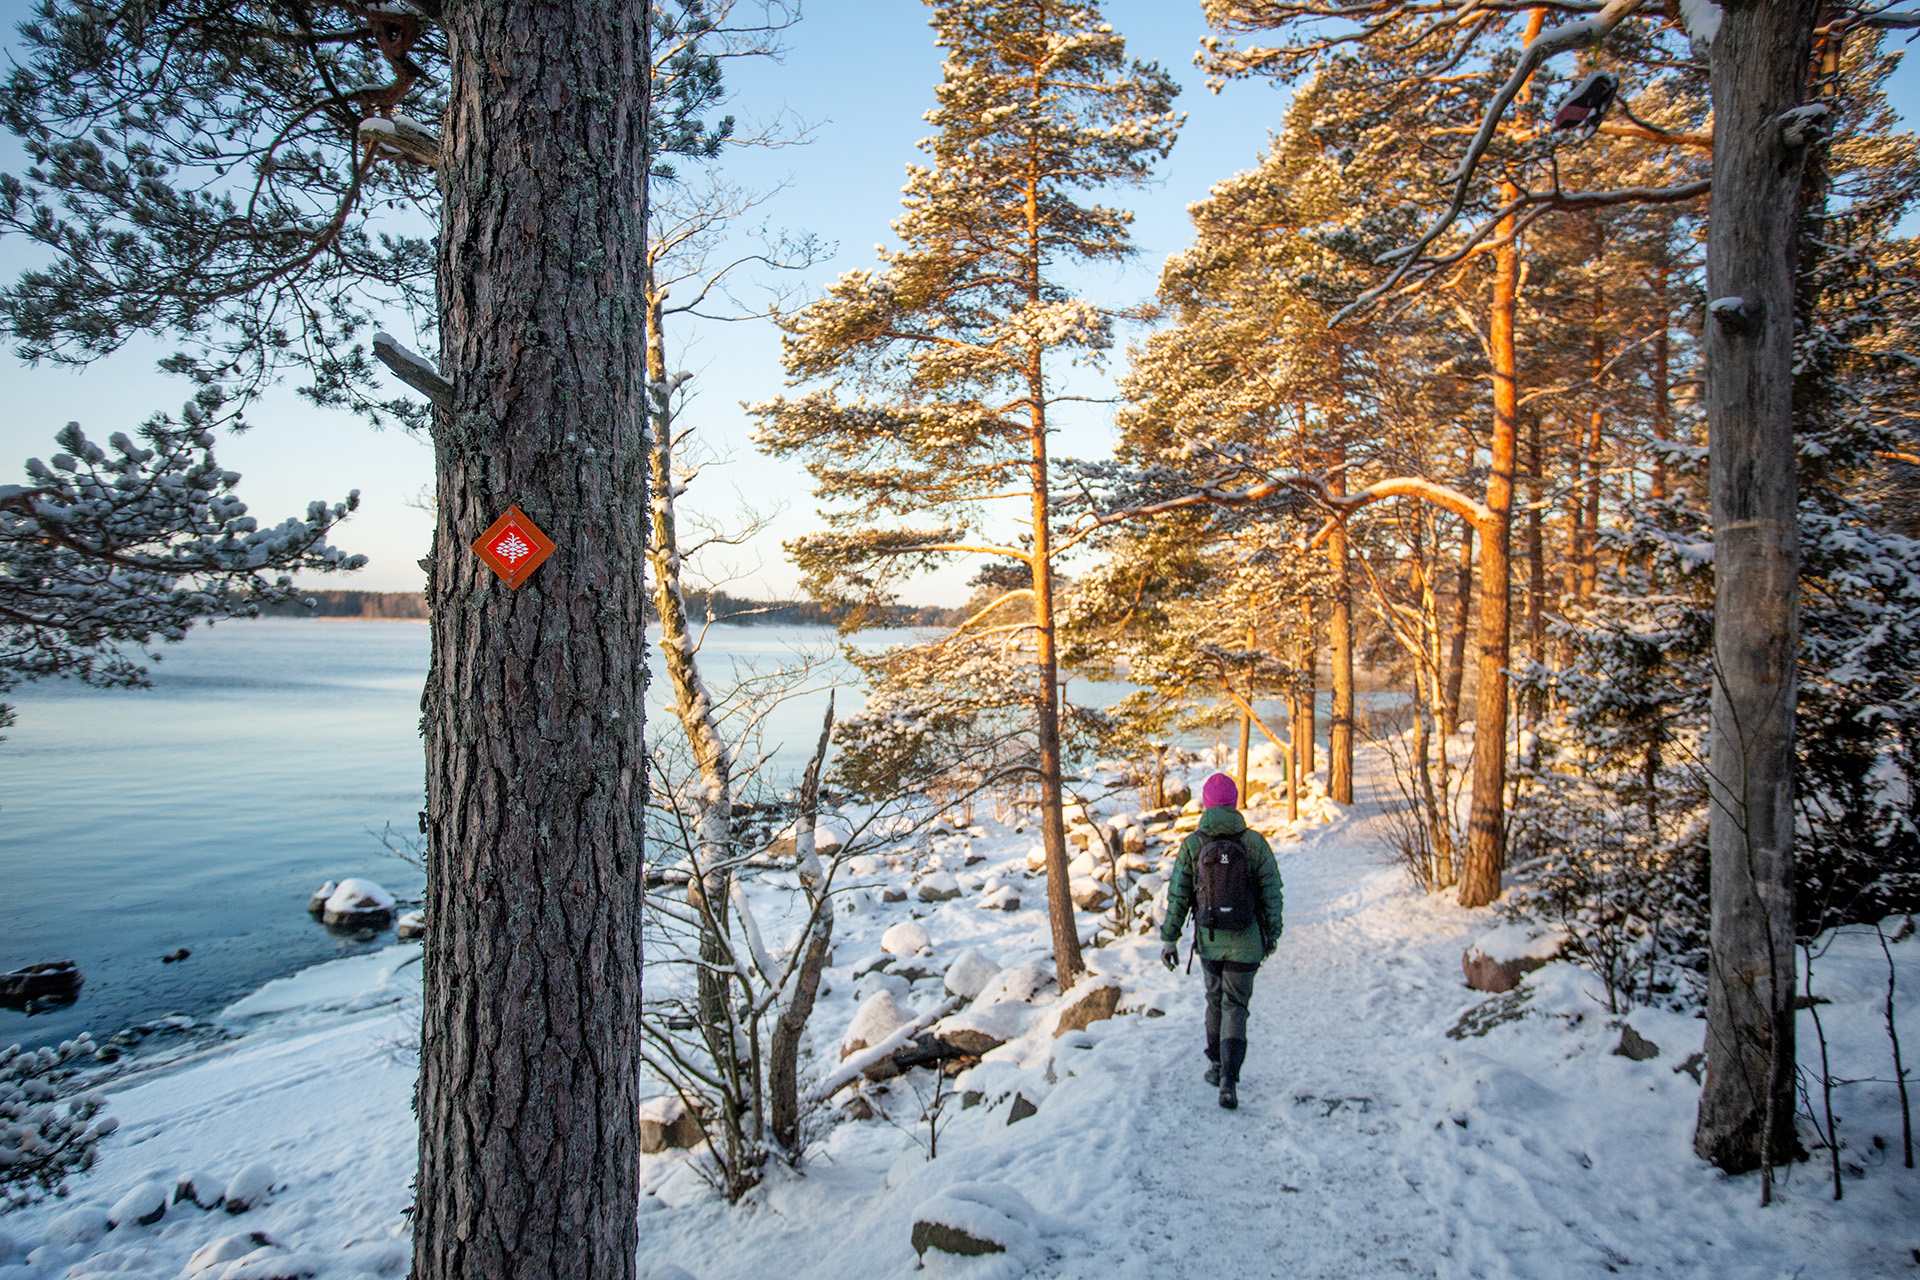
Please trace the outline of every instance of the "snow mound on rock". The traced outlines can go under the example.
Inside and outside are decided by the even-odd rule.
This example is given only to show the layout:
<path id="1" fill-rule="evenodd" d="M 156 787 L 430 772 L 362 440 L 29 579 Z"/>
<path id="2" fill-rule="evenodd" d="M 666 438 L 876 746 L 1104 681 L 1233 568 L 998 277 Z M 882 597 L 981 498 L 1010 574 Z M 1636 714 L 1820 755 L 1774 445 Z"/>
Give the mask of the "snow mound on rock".
<path id="1" fill-rule="evenodd" d="M 881 947 L 886 953 L 897 956 L 913 955 L 931 947 L 930 938 L 924 926 L 917 921 L 910 920 L 893 924 L 882 934 Z"/>
<path id="2" fill-rule="evenodd" d="M 881 990 L 872 995 L 859 1006 L 842 1040 L 842 1058 L 879 1043 L 900 1027 L 913 1020 L 915 1013 L 901 1006 L 889 990 Z"/>
<path id="3" fill-rule="evenodd" d="M 944 979 L 945 988 L 949 993 L 972 1000 L 1000 973 L 999 967 L 975 949 L 969 948 L 954 959 L 946 971 Z"/>
<path id="4" fill-rule="evenodd" d="M 381 909 L 390 910 L 394 907 L 396 899 L 390 892 L 376 882 L 361 878 L 348 878 L 338 882 L 332 893 L 325 901 L 325 910 L 335 912 Z"/>
<path id="5" fill-rule="evenodd" d="M 1004 1183 L 964 1183 L 953 1186 L 923 1202 L 914 1210 L 913 1242 L 918 1253 L 939 1252 L 978 1255 L 1003 1252 L 1030 1264 L 1039 1260 L 1039 1237 L 1034 1209 L 1020 1192 Z"/>

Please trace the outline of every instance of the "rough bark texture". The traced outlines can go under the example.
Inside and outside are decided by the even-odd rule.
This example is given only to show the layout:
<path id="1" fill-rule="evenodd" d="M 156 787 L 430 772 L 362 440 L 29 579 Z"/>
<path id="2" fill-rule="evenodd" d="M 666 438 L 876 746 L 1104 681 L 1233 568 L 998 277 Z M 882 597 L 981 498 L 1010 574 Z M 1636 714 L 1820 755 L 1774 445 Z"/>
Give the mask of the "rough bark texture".
<path id="1" fill-rule="evenodd" d="M 1485 506 L 1493 513 L 1492 526 L 1482 530 L 1480 608 L 1477 639 L 1479 654 L 1476 697 L 1472 792 L 1467 849 L 1460 881 L 1459 900 L 1464 906 L 1485 906 L 1500 895 L 1505 858 L 1505 788 L 1510 642 L 1510 569 L 1511 511 L 1516 448 L 1517 389 L 1514 326 L 1518 280 L 1518 249 L 1510 242 L 1496 253 L 1496 270 L 1489 328 L 1494 416 Z M 1511 235 L 1511 218 L 1500 222 L 1499 236 Z"/>
<path id="2" fill-rule="evenodd" d="M 1040 774 L 1040 821 L 1048 883 L 1048 908 L 1058 984 L 1065 991 L 1084 969 L 1069 883 L 1068 858 L 1064 828 L 1060 701 L 1053 606 L 1046 453 L 1046 430 L 1040 409 L 1035 409 L 1036 427 L 1031 438 L 1034 554 L 1031 562 L 1035 595 L 1037 761 Z"/>
<path id="3" fill-rule="evenodd" d="M 1793 1031 L 1792 804 L 1797 651 L 1797 575 L 1796 466 L 1792 422 L 1794 258 L 1803 155 L 1783 140 L 1779 116 L 1802 102 L 1817 6 L 1807 0 L 1751 0 L 1728 5 L 1712 53 L 1714 168 L 1708 239 L 1709 299 L 1744 299 L 1743 313 L 1711 308 L 1706 328 L 1707 397 L 1715 558 L 1715 682 L 1710 750 L 1712 894 L 1706 1076 L 1694 1142 L 1699 1155 L 1734 1173 L 1788 1156 L 1793 1144 Z"/>
<path id="4" fill-rule="evenodd" d="M 1440 705 L 1441 734 L 1451 736 L 1458 729 L 1465 661 L 1465 650 L 1473 590 L 1473 525 L 1463 523 L 1455 583 L 1455 600 L 1448 627 L 1445 689 Z"/>
<path id="5" fill-rule="evenodd" d="M 1328 796 L 1337 803 L 1353 804 L 1353 763 L 1355 712 L 1353 673 L 1353 641 L 1351 615 L 1351 586 L 1345 523 L 1337 525 L 1328 545 L 1332 585 L 1328 627 L 1329 664 L 1332 694 L 1329 723 Z M 1345 493 L 1344 472 L 1336 472 L 1332 484 L 1335 493 Z"/>
<path id="6" fill-rule="evenodd" d="M 454 382 L 454 409 L 438 416 L 434 433 L 439 504 L 430 581 L 433 658 L 423 703 L 427 758 L 429 938 L 425 965 L 414 1274 L 417 1280 L 616 1280 L 636 1274 L 643 649 L 641 569 L 646 508 L 642 386 L 645 193 L 642 134 L 647 68 L 645 6 L 633 0 L 558 5 L 535 0 L 455 0 L 443 12 L 451 59 L 440 241 L 441 365 Z M 556 542 L 557 552 L 515 592 L 496 579 L 467 545 L 515 501 Z"/>

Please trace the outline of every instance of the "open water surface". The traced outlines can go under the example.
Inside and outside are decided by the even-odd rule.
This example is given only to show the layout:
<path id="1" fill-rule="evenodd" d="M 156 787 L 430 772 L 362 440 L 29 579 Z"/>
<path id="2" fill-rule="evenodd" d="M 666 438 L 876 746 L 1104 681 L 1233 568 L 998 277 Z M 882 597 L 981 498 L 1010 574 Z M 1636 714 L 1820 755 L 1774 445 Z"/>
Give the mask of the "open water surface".
<path id="1" fill-rule="evenodd" d="M 422 874 L 384 849 L 375 832 L 414 833 L 424 800 L 419 698 L 428 667 L 428 627 L 420 622 L 265 619 L 198 628 L 181 644 L 164 647 L 149 690 L 99 690 L 60 681 L 22 686 L 7 696 L 19 719 L 0 744 L 0 972 L 44 960 L 73 959 L 87 979 L 77 1003 L 34 1015 L 0 1008 L 0 1043 L 50 1043 L 88 1029 L 97 1037 L 174 1012 L 203 1017 L 265 982 L 319 961 L 389 944 L 394 935 L 344 936 L 321 927 L 304 909 L 310 895 L 324 880 L 366 875 L 406 898 L 423 892 Z M 703 652 L 715 687 L 726 684 L 729 664 L 776 667 L 798 650 L 831 654 L 837 636 L 828 628 L 718 627 Z M 813 688 L 770 719 L 763 738 L 770 771 L 798 770 L 817 733 L 827 683 L 850 672 L 834 662 Z M 160 958 L 184 946 L 191 957 L 169 965 Z M 858 703 L 842 690 L 842 713 Z"/>

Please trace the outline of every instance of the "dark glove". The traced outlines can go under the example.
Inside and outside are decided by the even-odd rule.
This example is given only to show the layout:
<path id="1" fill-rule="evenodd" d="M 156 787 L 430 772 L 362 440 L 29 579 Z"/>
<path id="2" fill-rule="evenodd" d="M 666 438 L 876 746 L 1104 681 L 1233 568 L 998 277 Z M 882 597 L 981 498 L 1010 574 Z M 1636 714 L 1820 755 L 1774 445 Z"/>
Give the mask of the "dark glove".
<path id="1" fill-rule="evenodd" d="M 1178 968 L 1178 954 L 1179 950 L 1177 942 L 1169 942 L 1164 944 L 1161 953 L 1161 961 L 1170 972 Z"/>

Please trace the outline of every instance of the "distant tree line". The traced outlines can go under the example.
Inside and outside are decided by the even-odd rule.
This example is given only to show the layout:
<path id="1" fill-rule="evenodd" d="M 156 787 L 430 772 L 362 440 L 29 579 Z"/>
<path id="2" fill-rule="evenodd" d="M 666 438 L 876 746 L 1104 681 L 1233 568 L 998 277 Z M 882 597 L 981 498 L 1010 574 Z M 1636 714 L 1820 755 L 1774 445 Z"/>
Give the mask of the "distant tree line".
<path id="1" fill-rule="evenodd" d="M 894 604 L 859 606 L 843 603 L 822 603 L 814 600 L 770 601 L 737 597 L 723 591 L 687 588 L 684 593 L 690 618 L 739 625 L 799 625 L 840 626 L 856 619 L 862 626 L 925 627 L 953 627 L 967 617 L 966 609 Z M 651 598 L 647 604 L 647 619 L 650 624 L 658 620 Z"/>
<path id="2" fill-rule="evenodd" d="M 339 590 L 322 590 L 301 593 L 294 599 L 262 604 L 259 610 L 260 617 L 308 617 L 425 620 L 428 616 L 425 595 L 420 592 L 390 592 Z"/>
<path id="3" fill-rule="evenodd" d="M 839 626 L 853 618 L 854 607 L 806 601 L 770 601 L 737 597 L 722 591 L 690 589 L 685 593 L 692 618 L 739 625 Z M 304 591 L 295 599 L 261 604 L 259 616 L 426 620 L 428 614 L 424 593 L 337 590 Z M 965 610 L 928 606 L 888 605 L 861 610 L 863 626 L 950 627 L 964 620 Z M 659 621 L 651 601 L 647 602 L 646 617 L 649 624 Z"/>

